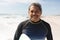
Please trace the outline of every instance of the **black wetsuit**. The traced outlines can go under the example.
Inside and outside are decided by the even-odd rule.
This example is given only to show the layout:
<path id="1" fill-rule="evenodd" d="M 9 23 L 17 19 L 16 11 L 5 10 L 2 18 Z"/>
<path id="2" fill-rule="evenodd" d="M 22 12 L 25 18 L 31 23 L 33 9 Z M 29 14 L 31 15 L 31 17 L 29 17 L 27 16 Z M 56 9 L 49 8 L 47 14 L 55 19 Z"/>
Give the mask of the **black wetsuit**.
<path id="1" fill-rule="evenodd" d="M 22 33 L 26 34 L 27 35 L 32 39 L 30 40 L 37 39 L 45 39 L 46 36 L 47 40 L 53 40 L 51 30 L 50 25 L 46 22 L 42 20 L 40 20 L 37 22 L 32 22 L 31 20 L 27 20 L 25 21 L 20 23 L 16 31 L 14 38 L 14 40 L 19 40 L 20 37 Z"/>

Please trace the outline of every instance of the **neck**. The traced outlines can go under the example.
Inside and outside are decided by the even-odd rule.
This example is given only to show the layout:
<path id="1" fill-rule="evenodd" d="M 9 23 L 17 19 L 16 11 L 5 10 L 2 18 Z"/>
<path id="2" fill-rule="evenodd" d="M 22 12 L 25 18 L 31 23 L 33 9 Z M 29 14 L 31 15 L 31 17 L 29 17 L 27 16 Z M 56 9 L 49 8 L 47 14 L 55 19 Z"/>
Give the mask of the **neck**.
<path id="1" fill-rule="evenodd" d="M 30 20 L 31 23 L 33 24 L 37 24 L 41 22 L 41 19 L 39 19 L 39 20 L 35 22 L 35 21 Z"/>
<path id="2" fill-rule="evenodd" d="M 31 19 L 32 22 L 36 22 L 40 21 L 40 19 L 36 20 L 33 20 Z"/>

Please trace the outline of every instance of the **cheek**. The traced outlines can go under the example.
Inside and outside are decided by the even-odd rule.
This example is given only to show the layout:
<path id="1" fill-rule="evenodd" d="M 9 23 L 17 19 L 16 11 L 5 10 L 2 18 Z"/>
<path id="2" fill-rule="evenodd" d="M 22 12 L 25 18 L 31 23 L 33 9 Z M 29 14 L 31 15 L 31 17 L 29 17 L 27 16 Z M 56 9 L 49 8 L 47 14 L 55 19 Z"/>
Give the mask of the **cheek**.
<path id="1" fill-rule="evenodd" d="M 40 15 L 42 14 L 37 14 L 38 17 L 42 16 Z"/>
<path id="2" fill-rule="evenodd" d="M 41 14 L 38 15 L 41 16 Z"/>
<path id="3" fill-rule="evenodd" d="M 29 12 L 28 14 L 31 19 L 32 15 L 31 12 L 30 14 Z"/>
<path id="4" fill-rule="evenodd" d="M 28 13 L 31 17 L 32 13 L 31 12 Z"/>

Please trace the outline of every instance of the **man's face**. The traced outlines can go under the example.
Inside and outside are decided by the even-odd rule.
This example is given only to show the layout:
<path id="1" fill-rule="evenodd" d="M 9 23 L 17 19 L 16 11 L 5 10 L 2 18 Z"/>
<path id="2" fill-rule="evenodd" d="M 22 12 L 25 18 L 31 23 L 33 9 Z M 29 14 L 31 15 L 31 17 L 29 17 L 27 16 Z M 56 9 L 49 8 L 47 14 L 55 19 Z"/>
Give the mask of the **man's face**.
<path id="1" fill-rule="evenodd" d="M 28 12 L 29 16 L 31 20 L 36 20 L 40 19 L 40 17 L 42 13 L 37 6 L 33 6 L 33 4 L 30 8 L 30 10 Z"/>

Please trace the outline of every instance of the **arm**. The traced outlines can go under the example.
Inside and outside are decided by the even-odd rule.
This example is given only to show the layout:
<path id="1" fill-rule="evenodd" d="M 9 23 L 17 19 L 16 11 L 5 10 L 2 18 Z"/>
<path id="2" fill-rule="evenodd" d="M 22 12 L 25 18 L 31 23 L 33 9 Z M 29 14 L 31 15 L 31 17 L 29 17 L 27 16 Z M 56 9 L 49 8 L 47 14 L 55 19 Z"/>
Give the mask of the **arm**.
<path id="1" fill-rule="evenodd" d="M 47 40 L 53 40 L 51 28 L 49 24 L 47 26 L 48 29 Z"/>
<path id="2" fill-rule="evenodd" d="M 19 25 L 16 31 L 14 36 L 14 40 L 19 40 L 20 35 L 21 37 L 22 31 L 22 24 L 19 24 Z"/>

